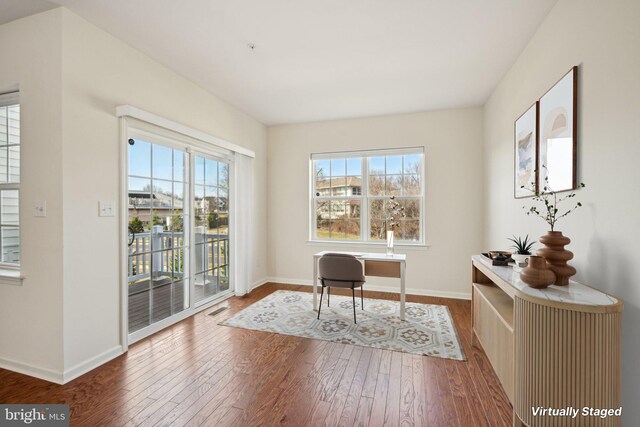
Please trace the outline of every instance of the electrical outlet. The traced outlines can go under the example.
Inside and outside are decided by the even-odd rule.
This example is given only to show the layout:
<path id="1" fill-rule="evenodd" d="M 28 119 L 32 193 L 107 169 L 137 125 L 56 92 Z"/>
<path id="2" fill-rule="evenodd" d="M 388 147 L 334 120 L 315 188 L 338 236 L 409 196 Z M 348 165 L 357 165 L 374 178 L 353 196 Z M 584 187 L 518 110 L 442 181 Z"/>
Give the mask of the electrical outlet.
<path id="1" fill-rule="evenodd" d="M 99 201 L 99 216 L 102 217 L 114 217 L 115 215 L 115 211 L 114 202 L 112 201 Z"/>

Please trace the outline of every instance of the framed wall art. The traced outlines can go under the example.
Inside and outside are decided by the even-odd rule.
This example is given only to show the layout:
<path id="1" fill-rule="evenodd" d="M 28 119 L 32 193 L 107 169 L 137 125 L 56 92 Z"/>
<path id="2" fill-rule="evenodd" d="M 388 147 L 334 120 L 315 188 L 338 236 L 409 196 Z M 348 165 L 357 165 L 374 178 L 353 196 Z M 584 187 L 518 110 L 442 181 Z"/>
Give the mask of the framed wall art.
<path id="1" fill-rule="evenodd" d="M 577 147 L 576 131 L 577 127 L 577 66 L 575 66 L 566 74 L 546 93 L 539 99 L 539 121 L 538 184 L 541 192 L 545 192 L 545 185 L 549 190 L 557 191 L 575 190 L 577 183 L 576 177 Z"/>
<path id="2" fill-rule="evenodd" d="M 514 128 L 514 198 L 531 197 L 536 189 L 537 182 L 538 132 L 538 103 L 536 102 L 524 113 L 515 121 Z"/>

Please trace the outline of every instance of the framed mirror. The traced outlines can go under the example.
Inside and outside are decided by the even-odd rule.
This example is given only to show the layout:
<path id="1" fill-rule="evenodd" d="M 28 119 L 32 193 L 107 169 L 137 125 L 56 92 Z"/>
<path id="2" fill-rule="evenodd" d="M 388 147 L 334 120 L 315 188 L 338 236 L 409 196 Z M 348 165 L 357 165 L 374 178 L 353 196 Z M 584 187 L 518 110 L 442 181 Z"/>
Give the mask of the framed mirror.
<path id="1" fill-rule="evenodd" d="M 576 138 L 577 122 L 577 66 L 575 66 L 566 74 L 547 92 L 539 100 L 539 142 L 538 165 L 538 188 L 541 193 L 546 190 L 561 191 L 574 190 L 577 185 L 576 167 L 577 161 L 577 142 Z"/>

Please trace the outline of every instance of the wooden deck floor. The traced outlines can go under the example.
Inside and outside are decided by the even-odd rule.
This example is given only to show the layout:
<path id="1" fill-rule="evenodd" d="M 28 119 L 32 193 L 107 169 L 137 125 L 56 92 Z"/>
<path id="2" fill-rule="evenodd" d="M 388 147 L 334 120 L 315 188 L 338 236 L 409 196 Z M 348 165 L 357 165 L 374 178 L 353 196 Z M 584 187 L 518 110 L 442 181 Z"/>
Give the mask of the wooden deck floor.
<path id="1" fill-rule="evenodd" d="M 184 294 L 184 286 L 182 281 L 179 281 L 171 283 L 170 280 L 157 281 L 151 290 L 148 281 L 134 284 L 130 291 L 128 309 L 129 332 L 134 332 L 160 320 L 164 319 L 185 309 Z M 229 289 L 229 285 L 219 285 L 216 281 L 212 281 L 200 286 L 195 286 L 195 300 L 198 301 L 204 298 L 207 298 Z M 150 316 L 150 308 L 153 307 L 153 309 Z"/>
<path id="2" fill-rule="evenodd" d="M 470 302 L 430 297 L 408 297 L 409 301 L 448 305 L 468 359 L 464 362 L 413 355 L 302 338 L 219 326 L 220 321 L 278 289 L 310 291 L 310 287 L 266 284 L 245 297 L 236 297 L 224 302 L 230 309 L 214 317 L 207 315 L 216 308 L 206 310 L 131 346 L 128 353 L 63 386 L 0 369 L 0 403 L 66 403 L 71 405 L 71 426 L 173 425 L 240 426 L 276 425 L 305 426 L 327 425 L 480 426 L 506 426 L 511 424 L 511 407 L 482 350 L 471 347 Z M 364 291 L 366 297 L 397 299 L 397 295 Z"/>

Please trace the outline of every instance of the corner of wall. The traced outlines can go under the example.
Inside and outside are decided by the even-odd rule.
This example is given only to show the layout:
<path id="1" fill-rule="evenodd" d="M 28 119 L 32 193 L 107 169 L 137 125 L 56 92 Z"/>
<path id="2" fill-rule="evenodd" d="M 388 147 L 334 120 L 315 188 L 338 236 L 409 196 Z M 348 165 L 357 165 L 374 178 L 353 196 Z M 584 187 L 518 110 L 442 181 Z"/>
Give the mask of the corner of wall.
<path id="1" fill-rule="evenodd" d="M 61 21 L 62 10 L 56 8 L 7 23 L 0 27 L 0 56 L 12 58 L 0 68 L 0 84 L 18 84 L 20 92 L 21 120 L 25 125 L 21 126 L 21 166 L 20 203 L 26 208 L 20 210 L 21 240 L 21 274 L 25 277 L 22 286 L 10 287 L 0 286 L 0 311 L 5 319 L 12 319 L 0 326 L 0 365 L 12 370 L 56 382 L 61 380 L 64 365 L 63 346 L 63 284 L 61 255 L 62 249 L 61 227 L 62 223 L 61 190 L 61 162 L 59 152 L 62 144 Z M 28 206 L 33 206 L 35 200 L 47 200 L 47 217 L 35 218 Z"/>

